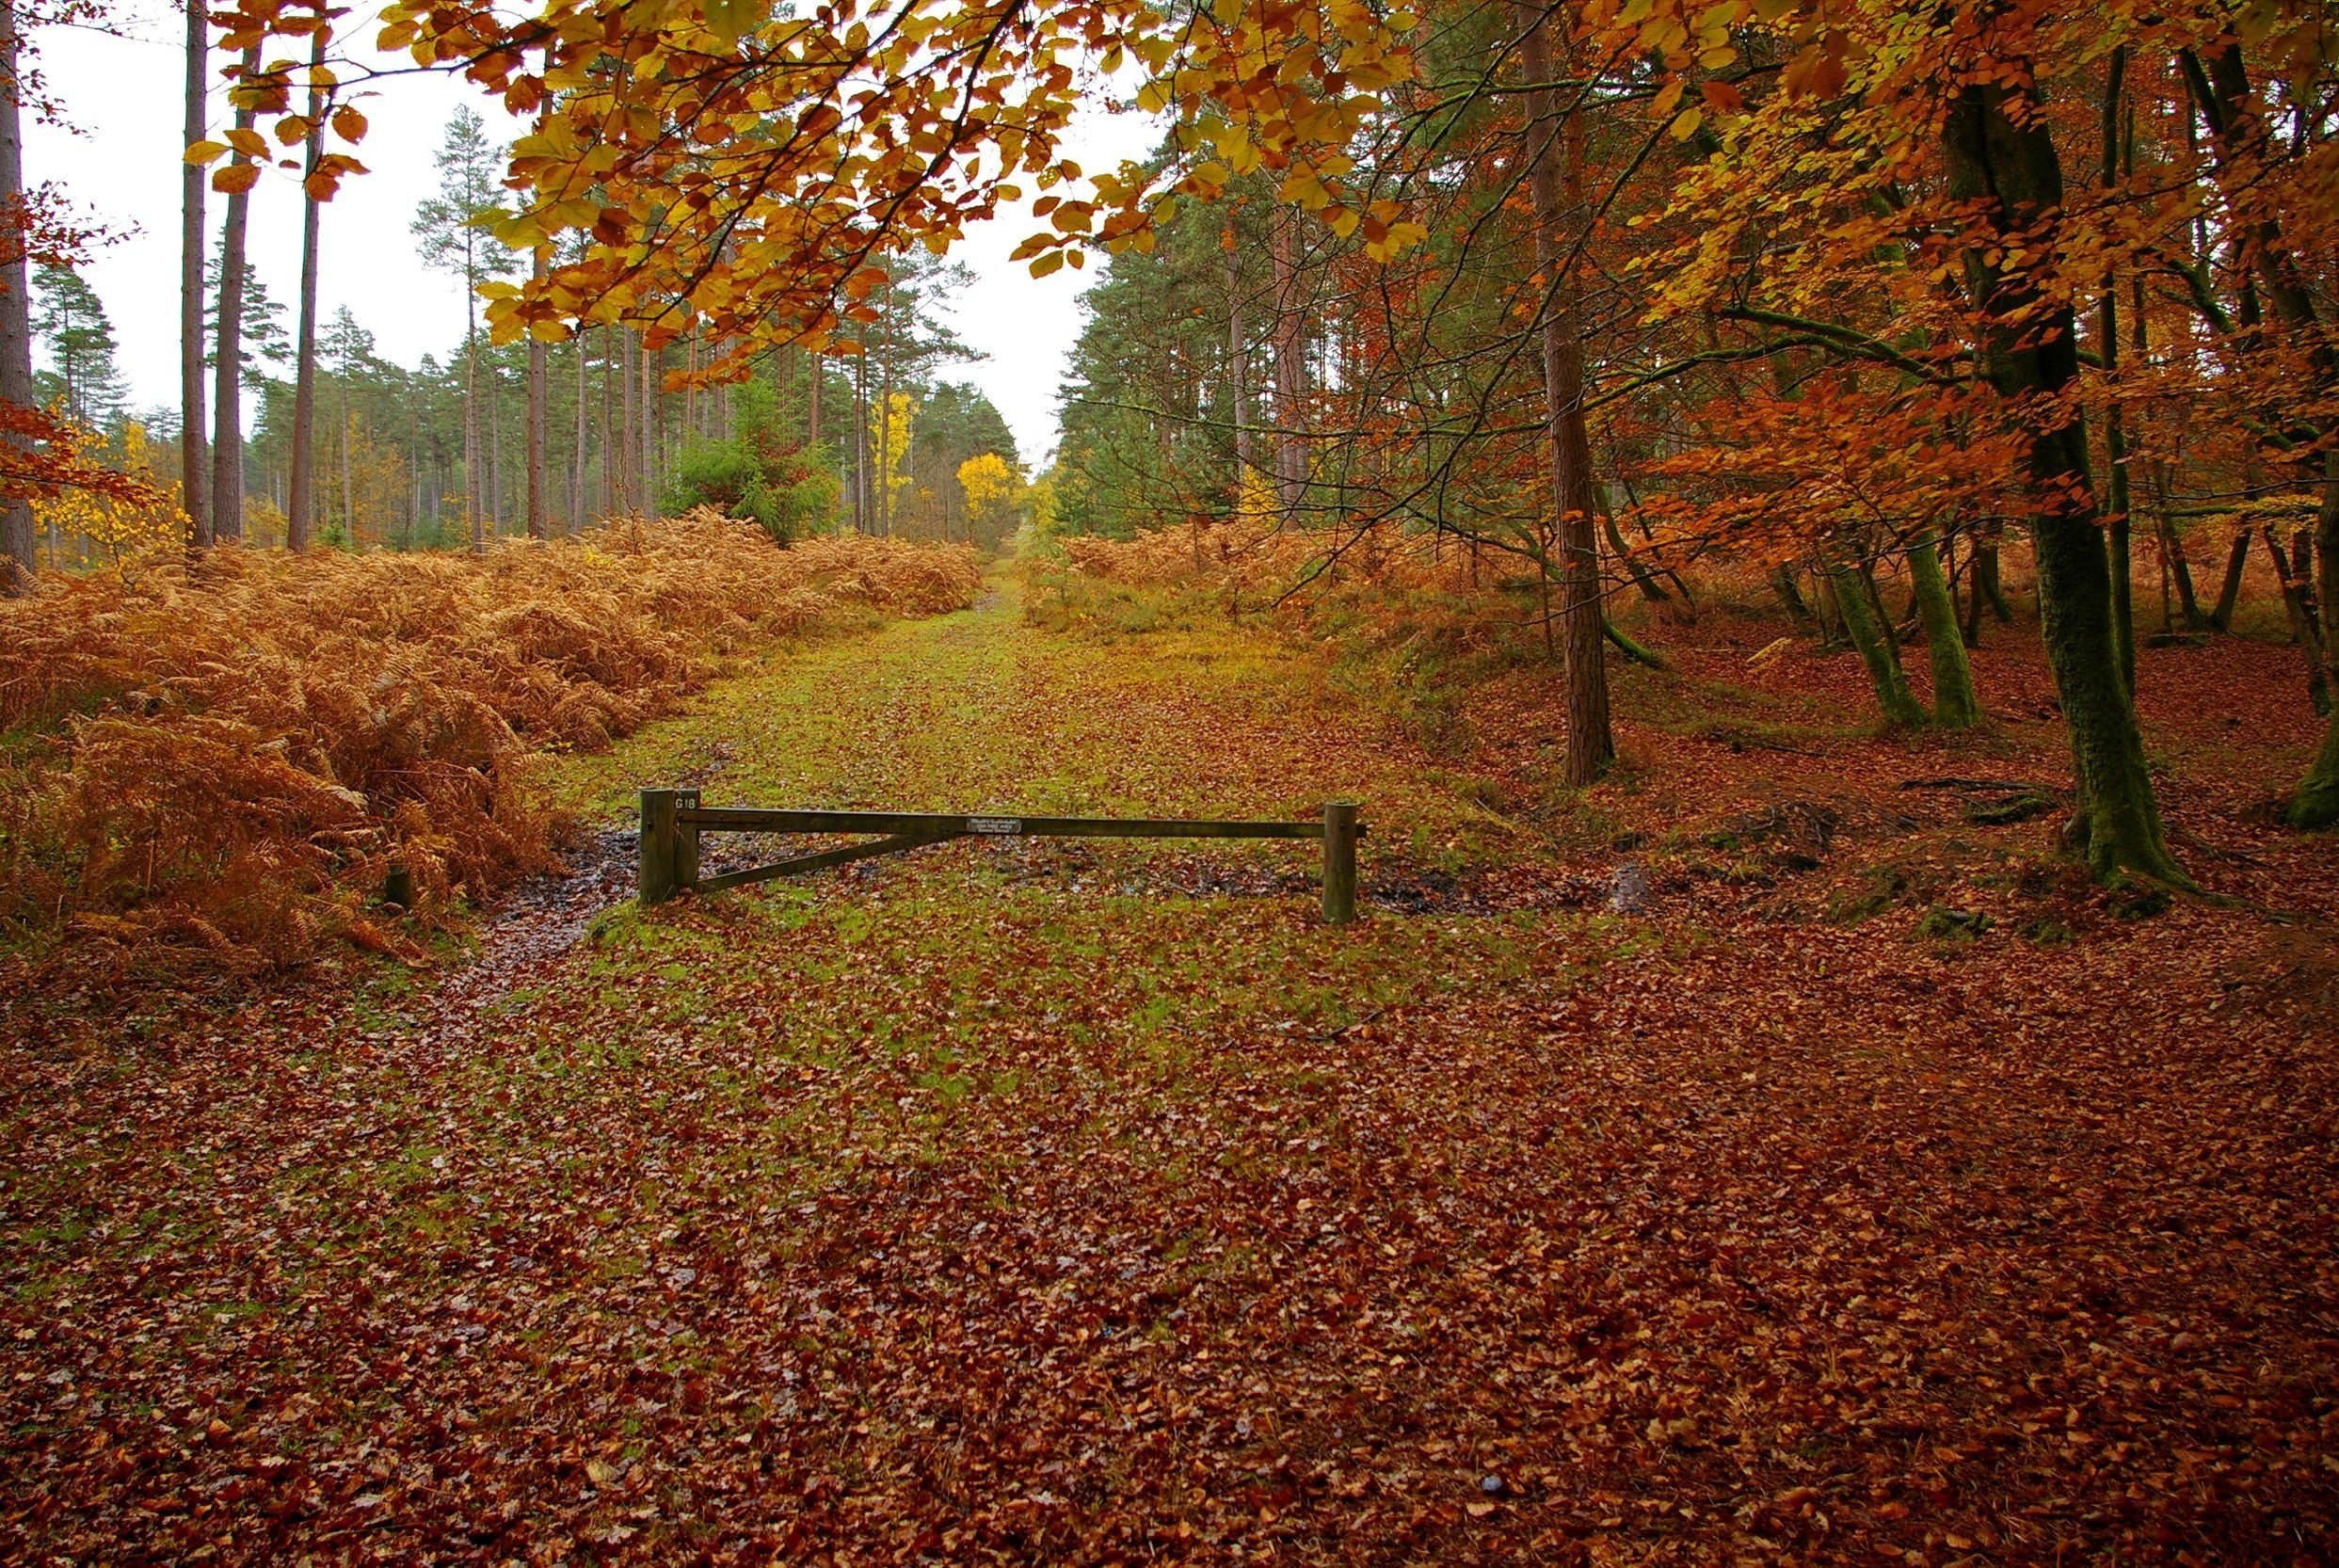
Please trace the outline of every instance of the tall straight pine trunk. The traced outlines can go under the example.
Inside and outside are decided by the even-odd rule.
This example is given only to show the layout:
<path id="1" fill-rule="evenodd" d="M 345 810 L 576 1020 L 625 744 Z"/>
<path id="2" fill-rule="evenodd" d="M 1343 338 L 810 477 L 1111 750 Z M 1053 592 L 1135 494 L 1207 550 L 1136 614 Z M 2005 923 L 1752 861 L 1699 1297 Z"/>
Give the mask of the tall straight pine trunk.
<path id="1" fill-rule="evenodd" d="M 585 526 L 588 520 L 586 496 L 587 409 L 589 388 L 585 328 L 579 327 L 572 339 L 576 355 L 576 404 L 574 411 L 573 446 L 568 532 L 574 532 Z"/>
<path id="2" fill-rule="evenodd" d="M 0 401 L 26 409 L 39 405 L 32 374 L 27 267 L 24 245 L 17 243 L 0 264 Z M 14 211 L 24 197 L 20 48 L 16 0 L 0 0 L 0 203 Z M 6 592 L 12 597 L 32 592 L 37 569 L 35 520 L 26 496 L 0 495 L 0 571 L 7 572 Z M 12 445 L 28 446 L 22 437 L 9 437 Z"/>
<path id="3" fill-rule="evenodd" d="M 1224 232 L 1224 261 L 1228 300 L 1227 367 L 1233 449 L 1236 473 L 1236 500 L 1239 506 L 1253 463 L 1253 447 L 1248 410 L 1248 368 L 1236 232 L 1230 219 Z"/>
<path id="4" fill-rule="evenodd" d="M 212 490 L 212 520 L 215 538 L 241 540 L 243 534 L 244 444 L 241 423 L 241 323 L 246 280 L 246 251 L 249 198 L 248 189 L 230 193 L 224 220 L 217 292 Z M 248 107 L 237 110 L 233 120 L 238 129 L 248 130 L 255 120 L 255 111 Z M 247 50 L 243 62 L 247 72 L 258 69 L 257 48 Z M 250 160 L 238 152 L 234 166 L 248 166 Z"/>
<path id="5" fill-rule="evenodd" d="M 547 536 L 549 505 L 547 488 L 548 390 L 548 367 L 546 344 L 531 332 L 526 346 L 525 526 L 527 537 L 540 539 Z M 545 269 L 541 251 L 535 258 L 534 272 L 540 280 Z"/>
<path id="6" fill-rule="evenodd" d="M 208 421 L 203 376 L 203 335 L 206 172 L 197 164 L 184 164 L 182 168 L 181 365 L 181 501 L 189 520 L 189 548 L 206 551 L 214 541 L 210 506 L 206 435 Z M 205 138 L 208 22 L 200 0 L 185 0 L 184 113 L 183 134 L 186 146 Z"/>
<path id="7" fill-rule="evenodd" d="M 2069 730 L 2081 807 L 2074 827 L 2099 879 L 2132 873 L 2179 884 L 2187 881 L 2167 848 L 2130 690 L 2120 670 L 2111 567 L 2093 496 L 2084 427 L 2076 420 L 2032 434 L 2028 464 L 2036 513 L 2032 522 L 2043 636 Z M 1943 130 L 1951 195 L 1979 206 L 1992 231 L 2021 232 L 2060 207 L 2063 194 L 2059 160 L 2042 115 L 2027 114 L 2018 125 L 2010 88 L 1994 84 L 1966 87 L 1953 102 Z M 1979 244 L 1966 253 L 1969 292 L 1984 321 L 1983 365 L 1995 389 L 2009 399 L 2059 392 L 2078 376 L 2075 315 L 2067 303 L 2041 312 L 2033 287 L 2019 275 L 2006 276 Z"/>
<path id="8" fill-rule="evenodd" d="M 1541 332 L 1557 530 L 1559 615 L 1565 663 L 1565 742 L 1561 782 L 1578 788 L 1594 783 L 1615 758 L 1604 651 L 1595 517 L 1596 500 L 1584 408 L 1584 368 L 1578 267 L 1587 216 L 1582 187 L 1583 136 L 1580 103 L 1561 104 L 1562 92 L 1580 94 L 1580 88 L 1556 86 L 1550 31 L 1556 24 L 1565 37 L 1567 12 L 1546 13 L 1522 4 L 1514 9 L 1525 30 L 1518 50 L 1527 84 L 1527 135 L 1537 264 L 1546 290 Z"/>
<path id="9" fill-rule="evenodd" d="M 1272 358 L 1276 425 L 1275 480 L 1278 504 L 1285 526 L 1295 525 L 1305 496 L 1309 460 L 1305 430 L 1306 391 L 1304 305 L 1299 296 L 1297 212 L 1279 203 L 1272 216 L 1271 254 L 1275 312 Z"/>
<path id="10" fill-rule="evenodd" d="M 286 545 L 293 552 L 306 551 L 312 538 L 315 357 L 321 202 L 304 187 L 317 173 L 321 156 L 325 97 L 323 88 L 312 81 L 309 102 L 310 131 L 305 143 L 302 260 L 299 291 L 294 422 L 288 491 Z M 312 72 L 323 67 L 328 30 L 321 25 L 312 33 Z"/>

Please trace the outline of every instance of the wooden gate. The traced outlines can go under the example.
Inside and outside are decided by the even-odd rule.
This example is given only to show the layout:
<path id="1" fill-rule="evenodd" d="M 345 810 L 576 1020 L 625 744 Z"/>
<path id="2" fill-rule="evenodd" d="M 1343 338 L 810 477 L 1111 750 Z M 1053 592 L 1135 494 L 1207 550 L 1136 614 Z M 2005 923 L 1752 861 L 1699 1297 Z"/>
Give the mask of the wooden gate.
<path id="1" fill-rule="evenodd" d="M 1354 803 L 1326 803 L 1322 821 L 1216 821 L 1172 819 L 1114 819 L 705 807 L 697 790 L 667 789 L 640 792 L 638 900 L 643 906 L 663 903 L 681 890 L 711 891 L 832 868 L 860 859 L 969 837 L 1314 839 L 1322 842 L 1322 912 L 1328 921 L 1344 924 L 1355 919 L 1356 843 L 1367 832 Z M 873 835 L 873 840 L 761 866 L 701 878 L 698 868 L 700 835 L 714 832 Z"/>

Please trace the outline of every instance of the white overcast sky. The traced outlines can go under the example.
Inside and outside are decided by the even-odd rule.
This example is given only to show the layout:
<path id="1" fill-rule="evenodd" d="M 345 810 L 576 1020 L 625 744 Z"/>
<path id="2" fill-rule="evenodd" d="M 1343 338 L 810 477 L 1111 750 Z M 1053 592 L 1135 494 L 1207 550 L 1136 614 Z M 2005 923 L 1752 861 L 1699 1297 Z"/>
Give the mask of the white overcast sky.
<path id="1" fill-rule="evenodd" d="M 27 125 L 26 184 L 57 181 L 84 211 L 130 237 L 99 251 L 84 273 L 111 314 L 135 407 L 176 404 L 183 13 L 145 0 L 120 10 L 121 37 L 55 28 L 39 35 L 41 67 L 74 132 Z M 388 358 L 412 367 L 426 352 L 443 357 L 459 343 L 465 305 L 455 281 L 420 266 L 409 228 L 414 209 L 435 187 L 434 155 L 450 112 L 468 98 L 505 140 L 521 128 L 473 89 L 449 78 L 413 76 L 382 83 L 360 104 L 372 125 L 359 153 L 372 172 L 347 182 L 323 214 L 320 318 L 346 304 Z M 1016 212 L 972 231 L 957 251 L 977 280 L 953 306 L 956 330 L 988 358 L 946 373 L 977 384 L 1007 418 L 1025 461 L 1035 465 L 1054 444 L 1057 389 L 1081 320 L 1076 297 L 1095 275 L 1066 268 L 1037 281 L 1006 255 L 1035 224 Z M 292 308 L 298 280 L 300 203 L 294 175 L 275 170 L 255 190 L 250 217 L 251 262 L 273 297 Z M 1078 122 L 1067 152 L 1089 168 L 1145 155 L 1159 134 L 1145 116 L 1097 112 Z M 224 90 L 214 88 L 212 127 L 221 124 Z M 212 197 L 209 215 L 215 228 L 223 198 Z"/>

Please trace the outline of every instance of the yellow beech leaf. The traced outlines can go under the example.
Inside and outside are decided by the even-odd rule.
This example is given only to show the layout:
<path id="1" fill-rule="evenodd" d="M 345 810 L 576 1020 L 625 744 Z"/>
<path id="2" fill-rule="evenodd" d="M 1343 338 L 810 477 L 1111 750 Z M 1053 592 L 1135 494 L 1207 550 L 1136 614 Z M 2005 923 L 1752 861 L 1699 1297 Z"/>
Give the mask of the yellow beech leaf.
<path id="1" fill-rule="evenodd" d="M 225 143 L 212 140 L 201 140 L 191 145 L 184 153 L 184 162 L 200 166 L 209 165 L 227 153 L 231 150 Z"/>

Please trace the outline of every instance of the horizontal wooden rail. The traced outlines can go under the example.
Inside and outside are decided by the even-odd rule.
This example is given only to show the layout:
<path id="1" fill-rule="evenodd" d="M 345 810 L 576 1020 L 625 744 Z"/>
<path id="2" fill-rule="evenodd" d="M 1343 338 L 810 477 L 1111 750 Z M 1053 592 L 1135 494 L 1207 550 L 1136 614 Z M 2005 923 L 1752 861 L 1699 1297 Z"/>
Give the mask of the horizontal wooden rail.
<path id="1" fill-rule="evenodd" d="M 824 870 L 860 859 L 969 837 L 1312 839 L 1323 841 L 1323 908 L 1326 920 L 1341 924 L 1354 919 L 1355 845 L 1367 831 L 1352 803 L 1328 803 L 1321 821 L 1220 821 L 1187 819 L 1125 819 L 703 807 L 696 790 L 646 790 L 641 792 L 639 902 L 660 904 L 682 889 L 712 891 Z M 873 835 L 874 840 L 703 878 L 698 874 L 699 835 L 710 832 Z"/>
<path id="2" fill-rule="evenodd" d="M 1223 821 L 1175 819 L 1113 819 L 700 807 L 677 808 L 676 823 L 706 831 L 825 834 L 828 833 L 909 835 L 937 839 L 970 836 L 982 837 L 1263 838 L 1315 839 L 1323 837 L 1326 825 L 1321 821 Z"/>

